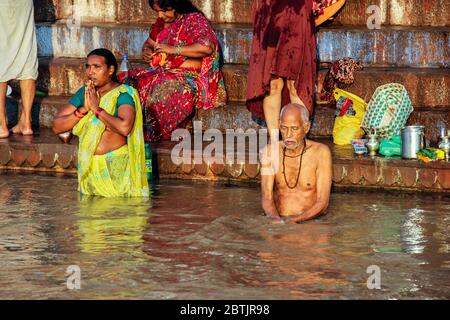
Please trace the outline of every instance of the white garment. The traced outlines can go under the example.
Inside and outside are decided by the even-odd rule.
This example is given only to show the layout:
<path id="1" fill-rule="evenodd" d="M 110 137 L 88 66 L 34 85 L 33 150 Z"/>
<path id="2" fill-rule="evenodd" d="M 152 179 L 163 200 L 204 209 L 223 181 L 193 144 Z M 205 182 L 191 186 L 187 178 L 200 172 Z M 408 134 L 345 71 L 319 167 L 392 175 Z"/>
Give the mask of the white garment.
<path id="1" fill-rule="evenodd" d="M 13 79 L 22 80 L 32 79 L 36 80 L 38 76 L 37 44 L 34 17 L 34 13 L 33 0 L 0 0 L 0 82 L 5 82 Z"/>

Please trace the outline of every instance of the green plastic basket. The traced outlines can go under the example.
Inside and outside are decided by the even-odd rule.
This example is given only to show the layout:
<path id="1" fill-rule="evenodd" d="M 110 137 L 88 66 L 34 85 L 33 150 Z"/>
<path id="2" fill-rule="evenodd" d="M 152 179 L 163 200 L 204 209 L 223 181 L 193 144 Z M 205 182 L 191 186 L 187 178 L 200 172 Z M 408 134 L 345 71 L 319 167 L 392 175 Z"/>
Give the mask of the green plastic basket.
<path id="1" fill-rule="evenodd" d="M 399 135 L 402 127 L 404 127 L 409 117 L 413 110 L 412 104 L 406 89 L 403 85 L 396 83 L 391 83 L 381 86 L 376 89 L 368 105 L 361 127 L 369 134 L 376 134 L 381 137 L 389 139 L 394 136 Z"/>

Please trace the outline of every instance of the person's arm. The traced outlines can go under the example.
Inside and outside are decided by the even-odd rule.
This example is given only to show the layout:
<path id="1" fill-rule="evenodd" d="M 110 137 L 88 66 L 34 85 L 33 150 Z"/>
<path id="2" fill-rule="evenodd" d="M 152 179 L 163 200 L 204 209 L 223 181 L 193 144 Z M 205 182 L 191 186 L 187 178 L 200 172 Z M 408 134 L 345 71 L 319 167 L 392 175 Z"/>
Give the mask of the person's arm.
<path id="1" fill-rule="evenodd" d="M 143 57 L 146 62 L 150 62 L 155 49 L 156 41 L 157 38 L 159 33 L 163 30 L 165 26 L 165 22 L 160 18 L 159 17 L 151 27 L 148 38 L 147 39 L 144 43 L 142 49 Z"/>
<path id="2" fill-rule="evenodd" d="M 54 118 L 52 127 L 55 134 L 65 133 L 72 130 L 73 128 L 83 117 L 89 111 L 84 104 L 85 88 L 81 87 L 74 95 L 70 100 L 69 104 L 62 109 Z"/>
<path id="3" fill-rule="evenodd" d="M 321 160 L 319 162 L 316 173 L 317 175 L 317 200 L 315 204 L 309 209 L 304 212 L 299 216 L 292 219 L 291 221 L 299 223 L 308 220 L 312 219 L 317 216 L 326 213 L 326 209 L 328 208 L 331 189 L 332 177 L 332 159 L 330 149 L 326 146 L 322 146 L 321 151 L 319 156 Z"/>
<path id="4" fill-rule="evenodd" d="M 151 40 L 150 35 L 144 43 L 142 48 L 143 52 L 145 50 L 154 50 L 154 48 L 156 43 L 152 38 Z"/>
<path id="5" fill-rule="evenodd" d="M 100 97 L 93 84 L 92 83 L 86 87 L 86 105 L 98 118 L 101 121 L 110 129 L 115 132 L 123 136 L 128 136 L 132 129 L 134 125 L 135 117 L 135 111 L 132 105 L 126 104 L 121 105 L 118 113 L 118 117 L 109 114 L 99 107 Z"/>
<path id="6" fill-rule="evenodd" d="M 218 44 L 217 38 L 210 23 L 202 13 L 193 13 L 191 14 L 187 14 L 183 21 L 183 27 L 189 25 L 193 28 L 192 40 L 189 45 L 179 46 L 173 46 L 161 43 L 156 43 L 154 48 L 155 52 L 164 52 L 173 55 L 179 55 L 191 58 L 203 58 L 213 54 Z"/>
<path id="7" fill-rule="evenodd" d="M 105 111 L 98 113 L 98 119 L 101 121 L 109 128 L 113 131 L 123 136 L 128 136 L 133 128 L 135 119 L 135 109 L 130 105 L 125 104 L 120 106 L 118 114 L 118 117 L 114 117 L 106 112 Z M 94 109 L 96 110 L 102 109 L 98 107 Z"/>
<path id="8" fill-rule="evenodd" d="M 185 56 L 189 58 L 201 58 L 206 57 L 212 55 L 214 51 L 212 46 L 207 46 L 197 43 L 191 45 L 178 47 L 160 43 L 155 44 L 155 52 L 164 52 L 168 54 Z"/>
<path id="9" fill-rule="evenodd" d="M 150 35 L 146 41 L 145 41 L 143 46 L 142 49 L 142 57 L 145 62 L 150 63 L 152 59 L 156 42 L 150 38 Z"/>
<path id="10" fill-rule="evenodd" d="M 273 169 L 273 165 L 271 159 L 270 148 L 268 144 L 262 152 L 261 167 L 261 181 L 262 203 L 262 207 L 266 215 L 272 219 L 281 220 L 281 218 L 275 205 L 274 198 L 274 191 L 273 193 L 275 178 L 275 174 Z"/>
<path id="11" fill-rule="evenodd" d="M 57 134 L 64 133 L 72 130 L 75 125 L 82 119 L 82 115 L 88 112 L 84 107 L 76 108 L 75 106 L 71 105 L 67 105 L 54 117 L 52 128 L 54 133 Z M 76 116 L 76 112 L 77 108 L 79 111 L 78 116 Z"/>

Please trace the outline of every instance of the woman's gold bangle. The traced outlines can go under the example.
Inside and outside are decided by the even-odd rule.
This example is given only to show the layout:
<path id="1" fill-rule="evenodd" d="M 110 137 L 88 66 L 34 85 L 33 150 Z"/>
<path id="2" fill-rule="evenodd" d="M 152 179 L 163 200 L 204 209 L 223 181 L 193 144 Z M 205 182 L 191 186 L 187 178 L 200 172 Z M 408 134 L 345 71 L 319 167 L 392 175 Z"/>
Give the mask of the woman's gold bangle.
<path id="1" fill-rule="evenodd" d="M 176 46 L 175 47 L 175 51 L 177 56 L 180 56 L 181 54 L 182 45 L 181 44 Z"/>

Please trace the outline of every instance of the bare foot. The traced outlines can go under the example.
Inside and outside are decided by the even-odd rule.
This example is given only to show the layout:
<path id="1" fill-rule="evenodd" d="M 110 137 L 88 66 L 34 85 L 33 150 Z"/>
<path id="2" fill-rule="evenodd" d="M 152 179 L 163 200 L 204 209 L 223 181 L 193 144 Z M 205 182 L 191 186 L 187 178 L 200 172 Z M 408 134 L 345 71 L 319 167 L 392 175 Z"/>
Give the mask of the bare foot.
<path id="1" fill-rule="evenodd" d="M 4 128 L 0 128 L 0 139 L 2 138 L 6 138 L 9 136 L 9 132 L 6 127 L 6 131 Z"/>
<path id="2" fill-rule="evenodd" d="M 31 124 L 25 125 L 19 122 L 16 126 L 15 126 L 10 130 L 15 134 L 21 134 L 25 136 L 29 135 L 33 135 L 33 131 L 31 127 Z"/>
<path id="3" fill-rule="evenodd" d="M 10 131 L 14 134 L 21 134 L 21 132 L 19 128 L 19 125 L 14 126 L 13 129 L 12 127 Z"/>
<path id="4" fill-rule="evenodd" d="M 23 129 L 22 131 L 22 135 L 27 136 L 31 136 L 33 135 L 33 131 L 30 127 L 30 129 Z"/>

